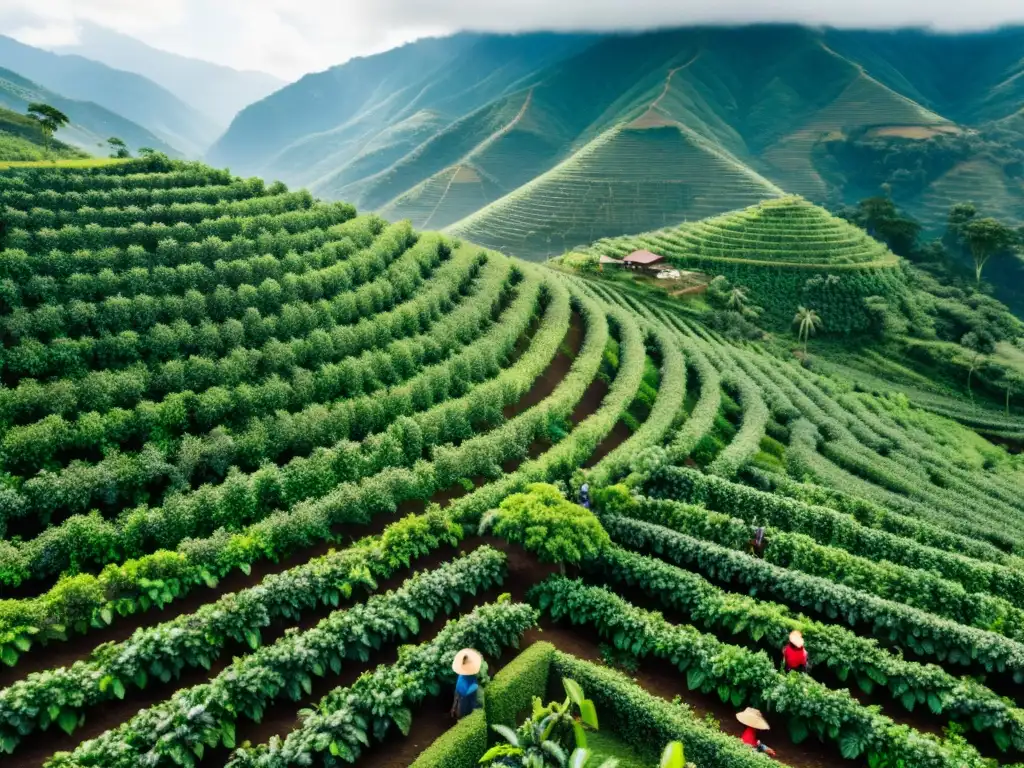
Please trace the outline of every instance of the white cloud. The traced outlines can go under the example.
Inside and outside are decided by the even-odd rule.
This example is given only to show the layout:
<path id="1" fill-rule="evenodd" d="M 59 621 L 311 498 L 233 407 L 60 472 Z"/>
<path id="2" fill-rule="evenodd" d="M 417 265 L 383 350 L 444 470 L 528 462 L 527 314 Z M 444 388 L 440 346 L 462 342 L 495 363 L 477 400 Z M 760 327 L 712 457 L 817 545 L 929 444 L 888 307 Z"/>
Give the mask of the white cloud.
<path id="1" fill-rule="evenodd" d="M 91 21 L 135 36 L 156 47 L 241 68 L 261 69 L 289 79 L 339 63 L 352 57 L 377 52 L 418 37 L 462 29 L 513 31 L 532 29 L 634 29 L 702 23 L 754 21 L 782 21 L 864 27 L 911 25 L 951 29 L 976 29 L 1024 21 L 1024 4 L 1018 0 L 856 0 L 718 0 L 712 2 L 689 0 L 411 0 L 0 0 L 0 28 L 30 44 L 57 45 L 73 40 L 76 21 Z"/>

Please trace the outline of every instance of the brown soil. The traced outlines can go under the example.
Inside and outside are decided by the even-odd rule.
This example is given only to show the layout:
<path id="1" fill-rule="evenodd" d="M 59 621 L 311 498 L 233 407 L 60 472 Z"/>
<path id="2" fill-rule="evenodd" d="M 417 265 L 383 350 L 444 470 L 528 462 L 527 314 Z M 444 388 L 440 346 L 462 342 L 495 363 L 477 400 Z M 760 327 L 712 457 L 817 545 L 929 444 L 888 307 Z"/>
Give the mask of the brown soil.
<path id="1" fill-rule="evenodd" d="M 608 392 L 610 388 L 606 382 L 595 376 L 570 416 L 570 420 L 574 426 L 579 424 L 583 420 L 597 411 Z"/>
<path id="2" fill-rule="evenodd" d="M 569 328 L 556 356 L 526 394 L 515 403 L 505 406 L 503 413 L 506 419 L 510 419 L 542 401 L 550 395 L 566 376 L 571 368 L 574 360 L 582 346 L 585 334 L 585 330 L 582 318 L 578 313 L 572 312 Z M 568 346 L 568 353 L 564 350 Z"/>
<path id="3" fill-rule="evenodd" d="M 673 291 L 669 295 L 676 297 L 687 295 L 697 295 L 707 292 L 708 285 L 696 285 Z"/>
<path id="4" fill-rule="evenodd" d="M 618 447 L 633 435 L 629 428 L 624 422 L 620 420 L 615 425 L 610 433 L 602 440 L 588 460 L 584 463 L 584 467 L 589 468 L 594 466 L 607 455 Z"/>

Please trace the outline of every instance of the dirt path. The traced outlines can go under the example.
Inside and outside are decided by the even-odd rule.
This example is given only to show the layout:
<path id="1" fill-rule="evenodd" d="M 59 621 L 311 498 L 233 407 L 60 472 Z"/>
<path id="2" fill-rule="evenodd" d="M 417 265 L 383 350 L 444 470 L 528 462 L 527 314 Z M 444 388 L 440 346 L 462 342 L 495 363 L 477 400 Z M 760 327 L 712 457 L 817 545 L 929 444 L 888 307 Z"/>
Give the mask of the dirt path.
<path id="1" fill-rule="evenodd" d="M 590 468 L 594 466 L 610 453 L 631 437 L 632 433 L 624 421 L 620 420 L 615 425 L 612 430 L 600 443 L 592 454 L 584 464 L 584 468 Z"/>
<path id="2" fill-rule="evenodd" d="M 548 398 L 569 372 L 573 362 L 582 347 L 585 335 L 585 327 L 581 315 L 574 311 L 571 315 L 569 329 L 556 354 L 552 361 L 526 394 L 516 402 L 505 406 L 503 414 L 507 420 Z"/>

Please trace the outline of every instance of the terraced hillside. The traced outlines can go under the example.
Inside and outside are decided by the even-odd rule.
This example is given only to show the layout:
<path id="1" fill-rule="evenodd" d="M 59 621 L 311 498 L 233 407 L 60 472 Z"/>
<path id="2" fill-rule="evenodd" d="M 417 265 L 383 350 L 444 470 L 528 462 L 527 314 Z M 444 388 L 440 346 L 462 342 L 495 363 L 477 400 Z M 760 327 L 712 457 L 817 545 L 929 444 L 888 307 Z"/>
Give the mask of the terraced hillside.
<path id="1" fill-rule="evenodd" d="M 1024 35 L 1020 29 L 945 35 L 905 31 L 822 30 L 788 25 L 663 29 L 634 34 L 458 35 L 421 41 L 308 76 L 242 111 L 208 156 L 213 164 L 306 186 L 325 198 L 345 200 L 391 218 L 408 216 L 416 227 L 450 230 L 518 257 L 539 260 L 601 237 L 631 234 L 726 212 L 786 192 L 832 207 L 877 194 L 888 183 L 899 206 L 916 214 L 929 229 L 942 229 L 950 204 L 971 200 L 1017 224 L 1024 205 L 1019 169 L 1024 137 L 1019 119 L 1024 95 L 1018 84 Z"/>
<path id="2" fill-rule="evenodd" d="M 562 252 L 578 244 L 624 232 L 639 232 L 687 219 L 699 218 L 739 205 L 782 194 L 781 190 L 681 125 L 659 120 L 638 120 L 599 136 L 568 160 L 491 205 L 448 227 L 450 233 L 493 247 L 500 247 L 522 258 L 537 260 Z"/>
<path id="3" fill-rule="evenodd" d="M 701 768 L 762 765 L 737 739 L 736 709 L 753 703 L 768 715 L 780 762 L 795 766 L 887 764 L 988 768 L 982 753 L 1010 763 L 1024 758 L 1024 574 L 1020 464 L 970 431 L 891 397 L 863 393 L 756 348 L 729 345 L 688 318 L 590 282 L 294 191 L 159 157 L 94 169 L 14 169 L 0 173 L 5 234 L 0 255 L 3 349 L 0 430 L 3 541 L 0 545 L 0 741 L 4 767 L 398 765 L 419 764 L 474 764 L 488 744 L 488 724 L 511 724 L 533 696 L 567 676 L 582 684 L 599 709 L 603 729 L 648 761 L 673 738 Z M 563 549 L 572 580 L 508 527 L 479 534 L 484 515 L 539 503 L 553 516 L 590 514 L 559 497 L 587 480 L 605 535 L 584 557 Z M 449 715 L 452 655 L 467 645 L 483 651 L 489 665 L 485 709 L 454 726 Z M 810 676 L 779 673 L 776 654 L 793 628 L 803 629 L 814 664 Z M 763 559 L 747 553 L 754 525 L 768 527 Z M 629 679 L 596 662 L 602 658 L 640 665 Z M 940 728 L 955 721 L 967 728 L 966 739 L 941 739 Z"/>
<path id="4" fill-rule="evenodd" d="M 649 249 L 681 267 L 727 277 L 751 290 L 751 301 L 764 307 L 771 321 L 787 328 L 799 304 L 814 307 L 821 313 L 826 329 L 837 333 L 868 329 L 871 320 L 863 299 L 873 295 L 897 301 L 905 286 L 897 258 L 883 245 L 858 228 L 799 197 L 788 196 L 712 218 L 629 237 L 609 238 L 583 248 L 582 252 L 621 258 L 638 249 Z"/>

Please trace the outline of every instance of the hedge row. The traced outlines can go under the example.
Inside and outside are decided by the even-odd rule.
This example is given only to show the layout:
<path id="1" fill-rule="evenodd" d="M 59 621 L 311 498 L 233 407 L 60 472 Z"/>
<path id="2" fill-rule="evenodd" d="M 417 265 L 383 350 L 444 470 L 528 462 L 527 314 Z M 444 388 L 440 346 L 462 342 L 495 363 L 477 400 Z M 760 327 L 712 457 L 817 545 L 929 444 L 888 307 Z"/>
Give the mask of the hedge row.
<path id="1" fill-rule="evenodd" d="M 226 595 L 188 615 L 150 627 L 139 628 L 125 641 L 101 645 L 90 658 L 62 667 L 31 674 L 0 691 L 0 749 L 10 753 L 24 736 L 55 723 L 69 734 L 83 723 L 88 711 L 106 702 L 121 698 L 133 687 L 144 688 L 152 681 L 168 683 L 189 668 L 209 668 L 231 642 L 245 643 L 254 650 L 262 646 L 261 630 L 280 620 L 296 620 L 309 610 L 322 606 L 337 606 L 343 601 L 376 590 L 376 579 L 386 579 L 413 561 L 445 545 L 456 545 L 463 532 L 437 511 L 423 516 L 410 516 L 387 527 L 381 535 L 364 539 L 349 548 L 267 577 L 257 586 Z M 487 562 L 493 571 L 504 563 L 502 554 L 479 549 L 470 563 Z"/>
<path id="2" fill-rule="evenodd" d="M 1024 749 L 1024 712 L 971 677 L 955 677 L 936 665 L 915 663 L 880 647 L 877 642 L 839 625 L 817 622 L 793 613 L 781 605 L 725 591 L 710 584 L 703 577 L 653 558 L 610 546 L 595 560 L 584 565 L 587 575 L 602 583 L 638 588 L 667 610 L 676 611 L 707 632 L 745 638 L 746 643 L 778 649 L 784 646 L 792 630 L 802 631 L 815 666 L 828 668 L 844 683 L 854 682 L 868 695 L 881 686 L 893 700 L 912 712 L 917 706 L 952 717 L 980 732 L 990 732 L 1000 748 Z"/>
<path id="3" fill-rule="evenodd" d="M 855 518 L 844 512 L 806 503 L 702 474 L 689 468 L 663 466 L 652 472 L 642 485 L 644 492 L 656 498 L 679 500 L 701 505 L 743 519 L 750 525 L 770 525 L 784 530 L 808 535 L 821 544 L 841 548 L 854 555 L 879 562 L 886 561 L 925 571 L 936 571 L 971 592 L 989 593 L 1024 609 L 1024 572 L 998 564 L 978 560 L 956 551 L 947 551 L 947 536 L 932 537 L 932 527 L 907 520 L 900 530 L 891 532 L 874 527 L 884 521 L 864 515 Z M 865 513 L 880 512 L 866 509 Z"/>
<path id="4" fill-rule="evenodd" d="M 52 625 L 85 631 L 116 596 L 136 604 L 154 580 L 160 580 L 159 596 L 166 602 L 204 581 L 206 573 L 219 576 L 262 559 L 277 559 L 296 549 L 333 538 L 333 527 L 343 523 L 368 523 L 376 514 L 395 510 L 402 500 L 423 499 L 468 475 L 499 472 L 498 465 L 511 458 L 522 457 L 538 433 L 545 430 L 551 418 L 567 416 L 597 371 L 608 332 L 603 314 L 583 300 L 578 304 L 587 323 L 587 338 L 571 373 L 548 400 L 516 417 L 491 434 L 478 436 L 453 449 L 435 451 L 435 463 L 417 462 L 412 469 L 392 468 L 357 483 L 342 484 L 320 499 L 299 503 L 289 510 L 277 512 L 237 533 L 219 532 L 206 539 L 184 540 L 175 553 L 159 552 L 116 566 L 109 566 L 97 577 L 82 575 L 61 582 L 48 593 L 32 600 L 0 602 L 0 643 L 13 644 L 27 642 L 34 635 L 53 631 Z M 561 315 L 564 325 L 542 326 L 520 365 L 495 385 L 523 395 L 554 355 L 568 325 L 568 305 L 555 299 L 550 305 L 553 319 Z M 168 580 L 176 586 L 174 593 L 162 587 Z M 489 396 L 483 387 L 477 395 Z M 558 283 L 551 287 L 558 297 Z"/>
<path id="5" fill-rule="evenodd" d="M 948 768 L 952 765 L 981 768 L 987 763 L 970 745 L 958 745 L 925 735 L 880 714 L 876 708 L 862 706 L 847 690 L 833 691 L 802 673 L 780 673 L 769 656 L 729 645 L 689 627 L 669 624 L 662 616 L 638 609 L 608 591 L 554 576 L 531 590 L 529 599 L 554 619 L 592 626 L 620 650 L 641 658 L 649 655 L 669 663 L 686 674 L 687 686 L 705 693 L 717 692 L 721 699 L 737 709 L 749 703 L 786 717 L 793 740 L 799 742 L 811 734 L 836 744 L 847 760 L 866 755 L 869 760 L 890 759 L 920 768 Z"/>
<path id="6" fill-rule="evenodd" d="M 282 281 L 288 275 L 315 273 L 345 261 L 358 251 L 366 248 L 385 230 L 386 222 L 375 215 L 361 215 L 330 228 L 331 239 L 308 250 L 290 250 L 280 257 L 267 252 L 245 257 L 227 259 L 219 258 L 210 263 L 200 260 L 170 265 L 130 266 L 116 271 L 111 265 L 92 271 L 75 271 L 66 276 L 56 277 L 32 269 L 32 262 L 24 251 L 0 251 L 0 274 L 8 275 L 0 283 L 0 299 L 8 313 L 24 306 L 30 308 L 45 304 L 70 304 L 77 301 L 95 303 L 117 295 L 129 300 L 139 296 L 182 296 L 192 289 L 204 294 L 213 293 L 219 286 L 236 289 L 245 284 L 258 285 L 267 279 Z M 84 266 L 101 258 L 90 252 L 77 252 L 72 258 L 73 266 Z M 69 259 L 64 253 L 52 252 L 46 257 L 53 260 Z"/>

